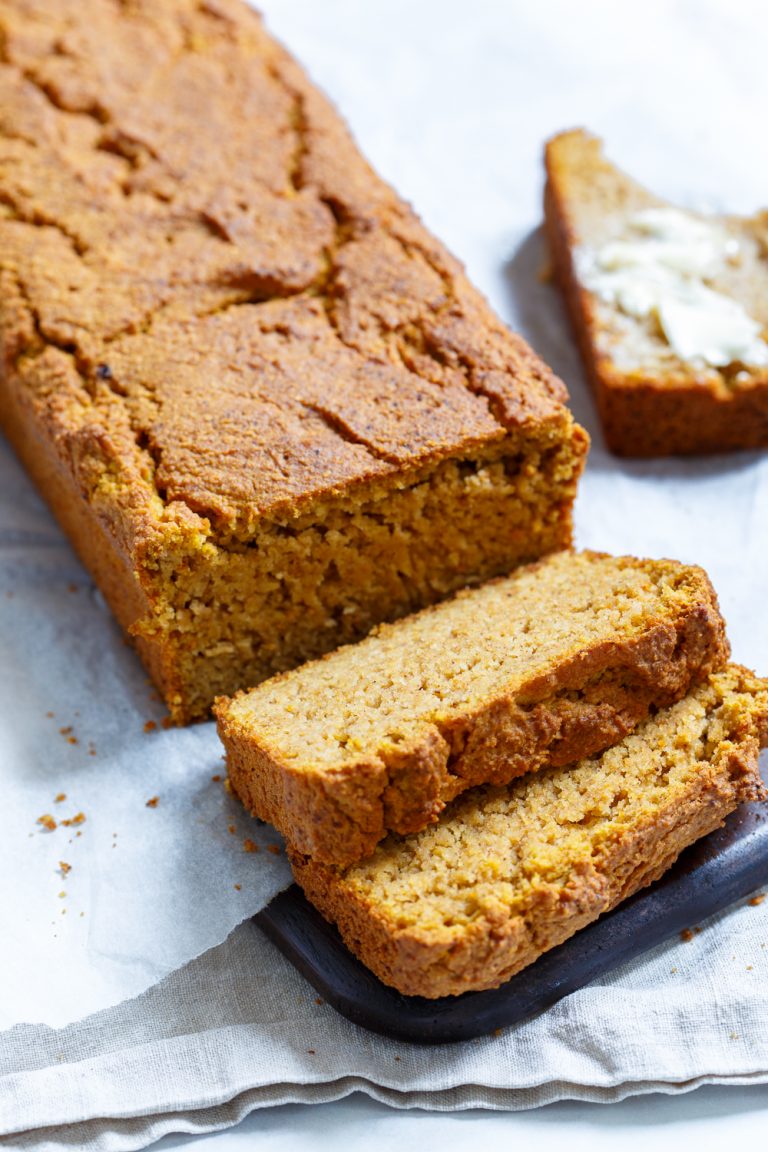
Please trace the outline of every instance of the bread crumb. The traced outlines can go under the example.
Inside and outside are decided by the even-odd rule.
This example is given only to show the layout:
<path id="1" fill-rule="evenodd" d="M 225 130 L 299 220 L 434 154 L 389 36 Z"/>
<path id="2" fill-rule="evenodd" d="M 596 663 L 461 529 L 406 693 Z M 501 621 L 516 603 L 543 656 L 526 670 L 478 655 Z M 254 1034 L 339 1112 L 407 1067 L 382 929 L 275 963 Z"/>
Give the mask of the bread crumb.
<path id="1" fill-rule="evenodd" d="M 277 845 L 271 844 L 267 846 L 267 851 L 277 856 L 281 855 L 281 849 Z"/>
<path id="2" fill-rule="evenodd" d="M 402 1058 L 396 1055 L 394 1058 L 394 1059 L 396 1062 L 400 1062 Z"/>
<path id="3" fill-rule="evenodd" d="M 236 883 L 234 884 L 234 888 L 236 891 L 240 891 L 242 886 L 238 883 Z"/>
<path id="4" fill-rule="evenodd" d="M 249 838 L 245 838 L 243 842 L 243 848 L 244 852 L 249 853 L 259 852 L 259 847 L 253 840 Z"/>
<path id="5" fill-rule="evenodd" d="M 167 730 L 173 727 L 173 721 L 170 716 L 162 717 L 161 724 L 163 729 Z"/>
<path id="6" fill-rule="evenodd" d="M 765 892 L 752 897 L 748 902 L 750 906 L 760 906 L 765 900 L 766 896 Z"/>
<path id="7" fill-rule="evenodd" d="M 228 826 L 228 830 L 229 834 L 234 835 L 235 835 L 237 830 L 235 825 L 233 824 L 229 824 Z"/>
<path id="8" fill-rule="evenodd" d="M 65 898 L 67 893 L 63 890 L 58 893 L 58 897 L 61 898 Z"/>
<path id="9" fill-rule="evenodd" d="M 157 729 L 157 723 L 153 720 L 147 720 L 143 726 L 143 730 L 145 733 L 149 733 Z"/>
<path id="10" fill-rule="evenodd" d="M 159 803 L 159 796 L 155 795 L 146 801 L 146 807 L 151 808 L 156 808 Z"/>
<path id="11" fill-rule="evenodd" d="M 57 827 L 57 823 L 50 814 L 43 814 L 37 819 L 37 823 L 42 826 L 48 831 L 53 832 Z"/>
<path id="12" fill-rule="evenodd" d="M 72 745 L 74 745 L 78 744 L 78 739 L 74 736 L 70 736 L 67 738 L 67 742 Z"/>
<path id="13" fill-rule="evenodd" d="M 49 718 L 54 718 L 56 714 L 52 711 L 47 711 L 46 713 L 46 717 Z"/>
<path id="14" fill-rule="evenodd" d="M 747 966 L 746 967 L 746 971 L 748 971 L 748 972 L 753 970 L 753 965 L 749 965 Z"/>
<path id="15" fill-rule="evenodd" d="M 59 870 L 62 876 L 66 876 L 71 870 L 72 866 L 68 863 L 64 861 L 59 861 Z"/>
<path id="16" fill-rule="evenodd" d="M 72 733 L 72 725 L 68 726 L 64 726 L 59 729 L 59 733 L 63 736 L 67 736 Z"/>
<path id="17" fill-rule="evenodd" d="M 731 1032 L 729 1038 L 733 1040 L 735 1040 L 739 1039 L 739 1035 L 735 1032 Z"/>
<path id="18" fill-rule="evenodd" d="M 85 822 L 86 818 L 85 814 L 81 811 L 71 818 L 62 820 L 61 824 L 67 827 L 79 825 Z M 78 831 L 77 836 L 81 835 Z"/>
<path id="19" fill-rule="evenodd" d="M 215 774 L 211 776 L 211 781 L 215 783 L 221 782 L 223 777 L 219 774 Z"/>
<path id="20" fill-rule="evenodd" d="M 325 1003 L 323 999 L 319 997 L 315 997 L 315 1004 L 319 1006 L 321 1006 Z"/>
<path id="21" fill-rule="evenodd" d="M 686 928 L 680 932 L 680 939 L 684 942 L 689 942 L 693 940 L 694 934 L 691 929 Z"/>
<path id="22" fill-rule="evenodd" d="M 307 1049 L 307 1053 L 313 1055 L 317 1054 L 316 1053 L 316 1050 L 312 1049 Z"/>
<path id="23" fill-rule="evenodd" d="M 224 781 L 224 788 L 228 794 L 232 794 L 232 788 L 230 779 L 227 777 Z"/>
<path id="24" fill-rule="evenodd" d="M 54 802 L 57 803 L 63 802 L 66 798 L 66 794 L 60 791 L 54 798 Z"/>

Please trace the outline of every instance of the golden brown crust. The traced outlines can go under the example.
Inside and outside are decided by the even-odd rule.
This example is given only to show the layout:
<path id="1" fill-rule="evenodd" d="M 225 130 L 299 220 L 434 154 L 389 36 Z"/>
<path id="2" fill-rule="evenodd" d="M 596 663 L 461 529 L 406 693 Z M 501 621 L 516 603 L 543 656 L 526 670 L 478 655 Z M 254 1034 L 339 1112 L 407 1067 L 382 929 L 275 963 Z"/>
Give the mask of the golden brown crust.
<path id="1" fill-rule="evenodd" d="M 556 882 L 544 880 L 531 884 L 526 894 L 504 893 L 503 873 L 499 875 L 498 898 L 483 897 L 479 910 L 460 929 L 449 919 L 444 925 L 429 906 L 421 918 L 408 907 L 407 922 L 402 922 L 397 908 L 371 898 L 369 886 L 356 880 L 354 869 L 346 873 L 316 862 L 292 848 L 289 853 L 296 880 L 325 917 L 337 925 L 346 944 L 380 979 L 405 994 L 432 998 L 495 987 L 630 895 L 659 877 L 685 847 L 721 825 L 725 817 L 742 801 L 764 798 L 758 767 L 760 740 L 764 742 L 768 700 L 766 682 L 756 682 L 746 670 L 735 669 L 722 675 L 747 680 L 739 687 L 756 695 L 749 713 L 723 733 L 683 786 L 676 786 L 672 800 L 661 802 L 630 826 L 601 836 L 597 827 L 590 849 L 569 864 L 566 874 Z M 447 812 L 440 823 L 465 822 L 470 838 L 482 843 L 485 823 L 484 805 L 495 795 L 484 788 L 462 800 L 457 816 Z M 440 891 L 458 891 L 463 860 L 447 858 Z M 407 840 L 402 843 L 402 870 L 413 869 Z M 642 728 L 649 741 L 648 754 L 653 756 L 654 720 Z M 390 854 L 397 867 L 397 845 Z M 531 803 L 530 793 L 520 802 Z"/>
<path id="2" fill-rule="evenodd" d="M 579 130 L 554 137 L 544 149 L 547 178 L 544 199 L 545 228 L 555 276 L 564 294 L 570 319 L 594 393 L 608 448 L 618 455 L 638 457 L 710 453 L 768 447 L 768 373 L 755 369 L 738 381 L 710 372 L 705 380 L 682 365 L 658 375 L 651 372 L 626 372 L 619 369 L 600 348 L 600 324 L 593 296 L 581 285 L 574 266 L 574 251 L 583 241 L 574 219 L 573 204 L 583 194 L 582 183 L 601 186 L 606 201 L 605 213 L 624 211 L 620 193 L 625 187 L 647 204 L 663 203 L 634 184 L 604 158 L 600 141 Z M 764 227 L 759 215 L 748 223 L 753 233 Z"/>
<path id="3" fill-rule="evenodd" d="M 320 519 L 320 533 L 331 533 L 326 510 L 344 500 L 367 511 L 385 495 L 429 482 L 447 460 L 480 466 L 488 456 L 551 458 L 553 482 L 538 511 L 549 524 L 531 539 L 527 558 L 569 543 L 571 501 L 587 442 L 564 407 L 565 389 L 519 338 L 505 330 L 452 258 L 363 160 L 339 117 L 246 5 L 230 0 L 136 0 L 128 5 L 112 0 L 0 0 L 0 383 L 2 423 L 127 628 L 131 627 L 178 720 L 204 715 L 212 696 L 326 649 L 332 643 L 319 606 L 300 638 L 288 639 L 293 621 L 283 614 L 265 637 L 249 638 L 249 623 L 227 630 L 216 590 L 250 578 L 225 572 L 228 551 L 237 557 L 261 546 L 264 533 L 289 535 L 300 517 Z M 349 636 L 441 594 L 436 587 L 360 606 Z M 499 555 L 443 571 L 446 590 L 502 570 Z M 196 650 L 189 618 L 195 614 L 199 638 L 217 613 L 217 626 Z M 526 556 L 521 541 L 508 540 L 507 566 Z M 263 604 L 249 614 L 266 620 L 273 608 Z M 249 580 L 268 588 L 267 571 Z M 48 462 L 36 466 L 37 444 Z"/>
<path id="4" fill-rule="evenodd" d="M 413 834 L 435 820 L 446 804 L 470 787 L 485 783 L 502 784 L 544 766 L 562 766 L 594 754 L 625 737 L 651 710 L 668 706 L 728 660 L 729 648 L 715 593 L 704 571 L 664 562 L 625 561 L 652 576 L 674 574 L 685 587 L 685 604 L 673 613 L 659 602 L 636 636 L 617 632 L 611 639 L 583 644 L 577 653 L 551 663 L 546 670 L 423 725 L 409 741 L 365 746 L 354 760 L 333 766 L 312 762 L 312 752 L 297 760 L 279 746 L 270 727 L 260 728 L 258 705 L 250 713 L 247 693 L 241 701 L 219 700 L 215 708 L 232 786 L 250 813 L 275 825 L 297 849 L 319 861 L 344 866 L 369 856 L 386 833 Z M 354 646 L 299 671 L 310 700 L 313 669 L 317 671 L 318 708 L 324 700 L 323 664 L 332 658 L 341 667 L 345 657 L 351 681 L 358 675 Z M 484 628 L 481 608 L 473 609 L 476 592 L 461 593 L 476 623 L 470 650 L 482 660 Z M 302 724 L 285 694 L 285 724 Z M 407 639 L 408 618 L 393 626 Z M 329 702 L 328 728 L 338 722 Z M 572 581 L 590 580 L 574 567 Z M 441 612 L 440 607 L 421 613 L 423 620 Z M 537 565 L 545 582 L 549 561 Z M 546 638 L 547 620 L 541 620 L 541 637 Z"/>

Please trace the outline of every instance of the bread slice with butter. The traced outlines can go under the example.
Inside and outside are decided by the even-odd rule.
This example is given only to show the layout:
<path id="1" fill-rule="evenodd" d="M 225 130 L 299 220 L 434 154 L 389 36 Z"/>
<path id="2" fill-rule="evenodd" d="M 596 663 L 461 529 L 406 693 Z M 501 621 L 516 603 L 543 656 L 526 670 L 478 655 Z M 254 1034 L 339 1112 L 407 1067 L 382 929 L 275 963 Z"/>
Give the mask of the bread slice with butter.
<path id="1" fill-rule="evenodd" d="M 749 218 L 713 216 L 679 210 L 642 187 L 604 157 L 601 141 L 581 129 L 555 136 L 546 146 L 545 222 L 555 275 L 563 291 L 588 374 L 592 381 L 608 447 L 617 454 L 644 457 L 768 447 L 768 211 Z"/>

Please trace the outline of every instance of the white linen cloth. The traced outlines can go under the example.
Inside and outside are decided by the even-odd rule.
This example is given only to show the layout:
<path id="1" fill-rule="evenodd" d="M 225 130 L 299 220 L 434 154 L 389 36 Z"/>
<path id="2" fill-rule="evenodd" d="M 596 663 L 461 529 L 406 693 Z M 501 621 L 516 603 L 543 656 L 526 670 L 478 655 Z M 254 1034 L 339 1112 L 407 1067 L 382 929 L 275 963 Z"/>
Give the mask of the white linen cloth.
<path id="1" fill-rule="evenodd" d="M 768 905 L 741 907 L 717 918 L 689 943 L 673 942 L 502 1036 L 425 1050 L 365 1034 L 316 1001 L 315 994 L 249 923 L 234 927 L 288 880 L 283 860 L 266 852 L 244 854 L 241 840 L 250 834 L 265 848 L 268 830 L 253 830 L 213 780 L 220 754 L 210 727 L 144 734 L 139 721 L 160 717 L 139 668 L 17 466 L 3 453 L 0 480 L 0 567 L 10 598 L 0 602 L 0 758 L 21 768 L 1 841 L 9 855 L 0 872 L 0 898 L 7 943 L 0 983 L 7 991 L 0 1045 L 0 1131 L 12 1147 L 141 1148 L 167 1131 L 204 1131 L 232 1123 L 251 1108 L 295 1100 L 324 1101 L 360 1088 L 396 1106 L 525 1108 L 567 1096 L 608 1101 L 632 1092 L 685 1090 L 703 1082 L 747 1083 L 768 1080 Z M 556 292 L 537 278 L 545 254 L 539 232 L 542 142 L 559 129 L 582 123 L 607 138 L 609 153 L 654 189 L 684 204 L 752 211 L 768 200 L 768 154 L 762 146 L 768 79 L 761 57 L 768 38 L 768 12 L 762 4 L 703 0 L 697 5 L 650 0 L 642 7 L 562 0 L 459 2 L 268 0 L 267 20 L 339 103 L 367 153 L 462 259 L 502 316 L 529 338 L 571 388 L 574 410 L 594 438 L 577 508 L 577 543 L 614 552 L 675 556 L 705 565 L 717 587 L 737 660 L 768 672 L 768 459 L 759 453 L 685 461 L 619 462 L 606 453 Z M 44 811 L 71 816 L 82 808 L 89 820 L 80 828 L 45 835 L 33 822 Z M 56 729 L 71 725 L 82 743 L 70 747 Z M 100 709 L 84 706 L 89 686 L 98 686 Z M 54 873 L 60 858 L 73 865 L 65 880 Z M 149 884 L 147 861 L 160 870 Z"/>

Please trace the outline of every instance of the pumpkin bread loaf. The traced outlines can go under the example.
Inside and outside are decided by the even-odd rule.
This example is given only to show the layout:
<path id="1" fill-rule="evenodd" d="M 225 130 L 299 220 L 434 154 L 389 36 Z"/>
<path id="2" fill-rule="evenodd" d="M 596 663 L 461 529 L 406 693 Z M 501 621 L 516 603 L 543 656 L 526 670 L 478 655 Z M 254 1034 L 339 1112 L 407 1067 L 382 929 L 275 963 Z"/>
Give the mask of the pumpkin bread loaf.
<path id="1" fill-rule="evenodd" d="M 341 866 L 369 855 L 389 830 L 402 834 L 418 831 L 435 819 L 447 802 L 469 787 L 483 783 L 505 784 L 518 775 L 550 765 L 564 765 L 616 743 L 654 709 L 669 705 L 728 659 L 728 647 L 714 591 L 702 570 L 676 563 L 563 552 L 377 630 L 369 637 L 218 704 L 219 731 L 226 748 L 230 783 L 250 811 L 275 825 L 298 851 Z"/>
<path id="2" fill-rule="evenodd" d="M 562 288 L 586 368 L 592 382 L 608 446 L 620 455 L 643 456 L 712 452 L 768 446 L 768 211 L 751 218 L 712 216 L 676 209 L 635 182 L 604 158 L 601 141 L 581 130 L 555 136 L 546 147 L 545 221 L 555 275 Z"/>
<path id="3" fill-rule="evenodd" d="M 695 688 L 685 699 L 649 719 L 616 746 L 571 768 L 551 768 L 525 777 L 504 788 L 486 787 L 467 793 L 432 826 L 413 837 L 387 839 L 369 860 L 340 871 L 292 851 L 294 874 L 310 900 L 337 926 L 350 949 L 382 980 L 405 994 L 433 998 L 496 986 L 664 872 L 687 845 L 719 826 L 738 803 L 761 796 L 758 750 L 768 739 L 768 683 L 733 665 Z"/>
<path id="4" fill-rule="evenodd" d="M 365 634 L 374 625 L 440 599 L 453 591 L 570 544 L 571 508 L 588 441 L 567 410 L 565 389 L 524 343 L 498 320 L 455 261 L 362 158 L 340 118 L 246 4 L 228 0 L 0 0 L 0 422 L 139 651 L 178 722 L 205 716 L 213 699 Z"/>

